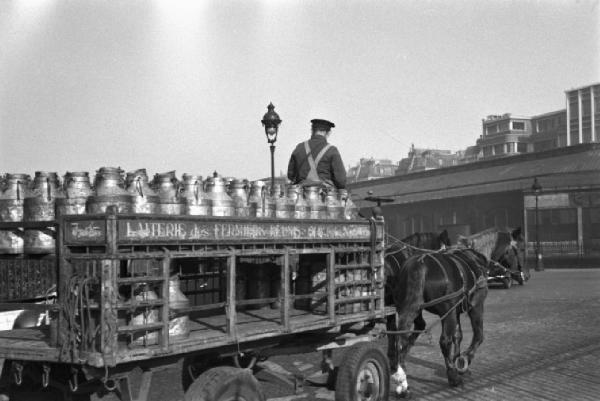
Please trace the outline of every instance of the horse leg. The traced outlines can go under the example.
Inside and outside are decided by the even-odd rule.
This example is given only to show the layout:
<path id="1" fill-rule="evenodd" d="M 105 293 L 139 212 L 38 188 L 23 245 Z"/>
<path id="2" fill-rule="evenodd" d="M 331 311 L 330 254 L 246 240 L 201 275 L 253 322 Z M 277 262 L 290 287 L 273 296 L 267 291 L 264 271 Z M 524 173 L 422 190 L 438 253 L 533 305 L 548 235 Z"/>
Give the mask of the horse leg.
<path id="1" fill-rule="evenodd" d="M 398 340 L 396 344 L 397 356 L 396 372 L 392 375 L 392 379 L 396 384 L 396 392 L 399 397 L 409 397 L 408 384 L 406 372 L 406 357 L 412 345 L 410 339 L 413 334 L 406 333 L 397 335 Z M 404 311 L 404 313 L 399 313 L 399 317 L 397 326 L 400 331 L 407 331 L 411 330 L 412 325 L 420 311 L 414 308 L 414 310 Z"/>
<path id="2" fill-rule="evenodd" d="M 471 307 L 468 312 L 471 323 L 473 335 L 472 340 L 470 345 L 463 355 L 465 355 L 469 365 L 470 365 L 478 348 L 484 340 L 483 325 L 484 301 L 487 295 L 487 288 L 479 290 L 475 293 Z"/>
<path id="3" fill-rule="evenodd" d="M 455 353 L 453 349 L 455 342 L 455 334 L 457 326 L 457 312 L 453 310 L 442 322 L 442 332 L 440 338 L 440 348 L 444 357 L 447 372 L 447 376 L 449 384 L 454 387 L 462 384 L 463 380 L 459 374 L 454 363 L 454 359 Z"/>
<path id="4" fill-rule="evenodd" d="M 425 330 L 426 326 L 426 323 L 422 315 L 422 311 L 419 311 L 415 319 L 414 320 L 414 328 L 415 332 L 411 333 L 408 339 L 409 348 L 410 347 L 412 347 L 415 343 L 420 334 L 421 331 Z"/>

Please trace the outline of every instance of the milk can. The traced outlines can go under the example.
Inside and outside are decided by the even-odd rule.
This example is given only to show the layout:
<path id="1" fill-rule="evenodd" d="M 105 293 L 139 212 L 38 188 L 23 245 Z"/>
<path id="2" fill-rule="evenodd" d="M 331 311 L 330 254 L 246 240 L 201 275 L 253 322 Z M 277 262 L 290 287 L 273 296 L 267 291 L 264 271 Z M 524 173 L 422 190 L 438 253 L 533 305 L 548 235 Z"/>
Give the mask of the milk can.
<path id="1" fill-rule="evenodd" d="M 60 190 L 58 175 L 55 173 L 37 171 L 35 175 L 32 185 L 25 198 L 24 205 L 24 221 L 51 221 L 55 219 L 56 200 L 64 196 Z M 24 252 L 34 254 L 55 253 L 55 232 L 54 228 L 46 228 L 41 230 L 35 230 L 29 229 L 24 231 Z"/>
<path id="2" fill-rule="evenodd" d="M 358 219 L 358 208 L 351 199 L 349 191 L 345 189 L 340 189 L 338 195 L 340 202 L 344 209 L 343 219 L 350 220 Z"/>
<path id="3" fill-rule="evenodd" d="M 183 174 L 182 181 L 182 188 L 181 197 L 184 202 L 184 213 L 187 215 L 191 215 L 210 216 L 212 213 L 212 203 L 208 196 L 204 190 L 204 185 L 202 180 L 202 176 L 193 174 Z"/>
<path id="4" fill-rule="evenodd" d="M 57 198 L 56 203 L 57 213 L 64 215 L 78 215 L 85 214 L 86 210 L 86 206 L 88 199 L 93 193 L 91 186 L 89 175 L 87 172 L 67 172 L 64 177 L 63 187 L 64 191 L 64 198 Z"/>
<path id="5" fill-rule="evenodd" d="M 159 212 L 159 206 L 160 200 L 158 195 L 150 186 L 148 177 L 145 169 L 139 169 L 132 172 L 128 172 L 126 178 L 128 192 L 132 198 L 132 212 L 138 214 L 155 214 Z"/>
<path id="6" fill-rule="evenodd" d="M 159 213 L 167 215 L 180 215 L 184 213 L 185 204 L 180 195 L 181 189 L 173 171 L 168 173 L 158 174 L 155 176 L 156 188 L 159 198 Z"/>
<path id="7" fill-rule="evenodd" d="M 310 219 L 325 219 L 327 216 L 327 210 L 325 205 L 321 199 L 321 187 L 317 186 L 304 186 L 304 195 L 305 199 L 309 206 L 310 214 Z"/>
<path id="8" fill-rule="evenodd" d="M 304 197 L 304 193 L 303 192 L 302 187 L 298 186 L 296 187 L 297 193 L 296 200 L 294 206 L 294 219 L 310 219 L 310 206 Z"/>
<path id="9" fill-rule="evenodd" d="M 169 279 L 169 305 L 171 317 L 169 321 L 169 338 L 174 340 L 188 337 L 190 331 L 189 322 L 189 315 L 184 309 L 190 306 L 189 300 L 180 289 L 180 281 L 179 276 L 175 275 Z"/>
<path id="10" fill-rule="evenodd" d="M 277 185 L 272 191 L 270 187 L 265 186 L 264 194 L 265 194 L 263 205 L 264 205 L 264 218 L 276 218 L 276 202 L 279 192 L 279 188 Z"/>
<path id="11" fill-rule="evenodd" d="M 266 187 L 264 181 L 253 181 L 250 185 L 250 191 L 248 197 L 248 202 L 252 210 L 256 210 L 255 216 L 259 218 L 266 217 L 265 208 Z"/>
<path id="12" fill-rule="evenodd" d="M 212 202 L 212 216 L 235 216 L 235 211 L 234 202 L 227 193 L 224 179 L 220 177 L 216 173 L 208 180 L 207 189 L 207 193 Z"/>
<path id="13" fill-rule="evenodd" d="M 246 184 L 243 180 L 237 179 L 232 179 L 229 184 L 228 189 L 228 194 L 232 199 L 234 203 L 235 215 L 241 217 L 250 217 L 250 210 L 248 206 L 248 199 L 247 188 Z"/>
<path id="14" fill-rule="evenodd" d="M 7 174 L 4 179 L 3 189 L 0 193 L 0 222 L 18 222 L 23 221 L 24 205 L 25 192 L 29 182 L 29 175 L 25 174 Z M 0 231 L 0 254 L 18 254 L 23 252 L 23 233 L 19 230 L 16 229 L 12 230 L 4 230 Z"/>
<path id="15" fill-rule="evenodd" d="M 147 325 L 159 322 L 159 312 L 157 308 L 147 307 L 149 308 L 141 308 L 136 310 L 136 314 L 133 315 L 129 323 L 130 326 L 138 326 Z M 157 344 L 159 339 L 159 333 L 156 331 L 149 332 L 139 331 L 132 336 L 132 344 L 145 346 Z M 149 301 L 155 301 L 159 299 L 155 291 L 145 284 L 141 284 L 140 290 L 134 297 L 135 301 L 142 303 Z"/>
<path id="16" fill-rule="evenodd" d="M 339 200 L 337 190 L 334 188 L 327 188 L 325 198 L 325 202 L 327 213 L 327 219 L 344 219 L 344 208 Z"/>
<path id="17" fill-rule="evenodd" d="M 276 199 L 276 218 L 284 218 L 288 219 L 290 218 L 294 218 L 295 204 L 295 200 L 298 198 L 294 198 L 294 200 L 290 200 L 286 194 L 284 194 Z"/>
<path id="18" fill-rule="evenodd" d="M 94 181 L 94 194 L 88 198 L 87 209 L 88 213 L 93 214 L 97 214 L 106 213 L 107 206 L 116 206 L 118 213 L 131 213 L 132 209 L 132 198 L 128 191 L 124 188 L 124 184 L 121 169 L 112 167 L 102 167 L 96 173 Z"/>

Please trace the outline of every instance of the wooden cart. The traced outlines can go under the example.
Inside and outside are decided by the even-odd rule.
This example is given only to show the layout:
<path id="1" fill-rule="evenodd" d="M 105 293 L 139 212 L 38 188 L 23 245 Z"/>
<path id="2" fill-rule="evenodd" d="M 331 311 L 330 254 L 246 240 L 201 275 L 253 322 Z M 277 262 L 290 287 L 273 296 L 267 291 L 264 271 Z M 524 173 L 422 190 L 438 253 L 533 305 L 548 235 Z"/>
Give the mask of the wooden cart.
<path id="1" fill-rule="evenodd" d="M 17 266 L 42 272 L 40 277 L 55 277 L 58 292 L 55 303 L 35 304 L 3 299 L 2 310 L 26 309 L 39 316 L 36 326 L 0 331 L 0 357 L 5 359 L 2 380 L 18 393 L 18 384 L 29 383 L 30 388 L 53 388 L 66 399 L 69 394 L 84 398 L 94 392 L 116 390 L 122 400 L 146 400 L 153 371 L 169 365 L 181 366 L 187 400 L 229 400 L 231 389 L 243 394 L 243 400 L 263 400 L 257 381 L 251 374 L 255 362 L 274 355 L 317 351 L 323 351 L 323 368 L 336 388 L 336 399 L 347 401 L 365 399 L 386 401 L 389 389 L 389 367 L 385 353 L 373 340 L 377 338 L 386 315 L 393 312 L 385 308 L 383 279 L 384 226 L 382 220 L 309 220 L 147 215 L 121 215 L 109 209 L 106 215 L 59 216 L 57 221 L 44 223 L 2 223 L 0 229 L 51 226 L 56 232 L 57 253 L 54 258 L 26 256 L 0 259 L 0 272 L 12 269 L 11 278 L 25 274 Z M 349 347 L 338 370 L 331 365 L 332 349 Z M 303 379 L 272 373 L 280 379 L 300 387 Z M 131 373 L 141 369 L 142 375 L 134 389 Z"/>

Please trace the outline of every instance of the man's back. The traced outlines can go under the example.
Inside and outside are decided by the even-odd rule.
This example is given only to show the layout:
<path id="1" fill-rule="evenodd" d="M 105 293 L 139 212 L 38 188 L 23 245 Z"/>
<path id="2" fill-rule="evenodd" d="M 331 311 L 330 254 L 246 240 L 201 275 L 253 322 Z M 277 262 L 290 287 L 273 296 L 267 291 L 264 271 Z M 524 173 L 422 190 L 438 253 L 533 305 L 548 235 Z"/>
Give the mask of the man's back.
<path id="1" fill-rule="evenodd" d="M 328 145 L 327 140 L 323 135 L 313 135 L 308 142 L 310 153 L 317 164 L 316 172 L 320 180 L 339 189 L 345 188 L 346 182 L 346 172 L 339 152 L 335 146 L 330 145 L 320 159 L 316 160 L 322 150 Z M 291 156 L 288 168 L 288 178 L 295 184 L 301 183 L 307 179 L 311 168 L 304 142 L 298 144 Z"/>

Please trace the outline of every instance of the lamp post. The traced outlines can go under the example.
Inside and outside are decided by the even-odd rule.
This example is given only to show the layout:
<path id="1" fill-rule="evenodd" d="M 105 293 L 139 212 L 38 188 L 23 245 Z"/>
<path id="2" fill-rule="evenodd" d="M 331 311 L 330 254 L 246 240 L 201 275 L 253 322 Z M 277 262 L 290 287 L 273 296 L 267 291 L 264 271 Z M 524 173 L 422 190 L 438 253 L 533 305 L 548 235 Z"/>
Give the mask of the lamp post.
<path id="1" fill-rule="evenodd" d="M 531 188 L 535 196 L 535 244 L 535 257 L 536 261 L 535 268 L 536 271 L 544 271 L 542 251 L 540 245 L 539 234 L 539 218 L 538 197 L 542 190 L 542 186 L 539 183 L 537 177 L 534 177 L 534 182 Z"/>
<path id="2" fill-rule="evenodd" d="M 273 194 L 275 183 L 274 160 L 275 144 L 277 137 L 279 125 L 282 121 L 279 116 L 274 110 L 275 106 L 271 103 L 267 106 L 268 110 L 263 117 L 261 121 L 265 129 L 265 134 L 268 142 L 270 146 L 271 158 L 271 195 Z"/>

